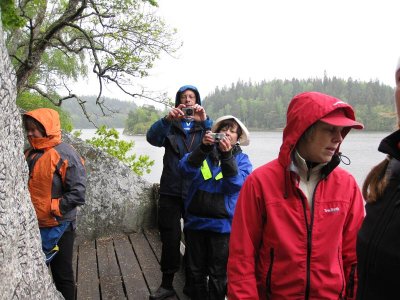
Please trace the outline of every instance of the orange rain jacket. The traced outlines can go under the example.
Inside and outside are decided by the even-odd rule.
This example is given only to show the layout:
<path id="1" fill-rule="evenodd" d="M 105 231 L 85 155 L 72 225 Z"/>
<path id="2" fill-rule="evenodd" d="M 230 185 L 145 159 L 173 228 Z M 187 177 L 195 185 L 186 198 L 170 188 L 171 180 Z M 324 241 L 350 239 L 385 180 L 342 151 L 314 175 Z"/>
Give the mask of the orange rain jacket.
<path id="1" fill-rule="evenodd" d="M 247 178 L 240 192 L 234 215 L 230 240 L 228 270 L 228 299 L 306 299 L 354 299 L 357 286 L 356 267 L 356 238 L 364 216 L 363 199 L 354 177 L 338 166 L 340 161 L 338 152 L 331 160 L 322 170 L 322 177 L 314 190 L 312 208 L 299 186 L 299 176 L 292 168 L 292 153 L 299 139 L 308 127 L 335 109 L 343 108 L 348 117 L 355 120 L 354 112 L 350 106 L 339 99 L 315 92 L 308 92 L 296 96 L 289 105 L 287 125 L 283 134 L 283 140 L 278 159 L 256 169 Z M 343 138 L 348 132 L 347 128 L 342 131 Z"/>
<path id="2" fill-rule="evenodd" d="M 29 178 L 28 185 L 31 197 L 37 216 L 40 227 L 51 227 L 56 226 L 63 221 L 72 221 L 73 228 L 75 228 L 76 215 L 77 211 L 76 207 L 85 203 L 86 173 L 82 159 L 72 146 L 61 141 L 61 131 L 58 113 L 54 110 L 46 108 L 40 108 L 24 114 L 33 118 L 40 122 L 45 128 L 47 137 L 41 138 L 29 138 L 29 142 L 31 146 L 25 153 L 29 169 Z"/>

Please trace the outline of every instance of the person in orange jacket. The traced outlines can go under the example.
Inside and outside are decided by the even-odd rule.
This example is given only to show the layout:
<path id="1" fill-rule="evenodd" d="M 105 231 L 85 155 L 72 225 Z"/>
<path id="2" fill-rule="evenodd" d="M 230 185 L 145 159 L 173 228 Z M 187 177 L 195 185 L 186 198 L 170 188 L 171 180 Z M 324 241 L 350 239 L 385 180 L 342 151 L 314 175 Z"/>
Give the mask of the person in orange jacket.
<path id="1" fill-rule="evenodd" d="M 287 123 L 283 133 L 283 139 L 278 158 L 254 170 L 247 178 L 240 192 L 233 219 L 230 240 L 228 267 L 228 299 L 354 299 L 357 286 L 356 269 L 357 265 L 356 250 L 356 237 L 364 217 L 363 199 L 356 181 L 352 175 L 338 166 L 341 160 L 340 145 L 351 128 L 362 129 L 363 125 L 355 121 L 355 115 L 351 106 L 337 98 L 317 92 L 306 92 L 296 96 L 291 100 L 287 112 Z"/>
<path id="2" fill-rule="evenodd" d="M 75 236 L 77 207 L 85 203 L 86 173 L 82 158 L 71 145 L 62 142 L 61 135 L 60 119 L 57 111 L 47 108 L 40 108 L 28 112 L 23 115 L 23 121 L 30 147 L 25 153 L 29 169 L 29 175 L 28 186 L 37 217 L 41 235 L 43 250 L 46 256 L 46 263 L 50 265 L 53 278 L 56 287 L 67 300 L 75 299 L 75 283 L 72 265 L 73 246 Z"/>

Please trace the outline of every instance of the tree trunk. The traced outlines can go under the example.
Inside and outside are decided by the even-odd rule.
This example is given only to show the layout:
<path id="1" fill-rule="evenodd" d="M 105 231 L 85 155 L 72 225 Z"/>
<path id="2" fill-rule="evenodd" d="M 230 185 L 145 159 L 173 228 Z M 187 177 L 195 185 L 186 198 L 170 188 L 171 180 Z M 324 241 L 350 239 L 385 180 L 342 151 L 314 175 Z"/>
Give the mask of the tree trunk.
<path id="1" fill-rule="evenodd" d="M 0 20 L 0 66 L 0 201 L 0 299 L 63 299 L 60 293 L 56 290 L 44 261 L 44 255 L 42 251 L 39 231 L 35 212 L 31 202 L 27 186 L 28 172 L 23 153 L 23 132 L 20 113 L 16 105 L 16 78 L 11 66 L 7 50 L 4 43 L 1 19 Z"/>

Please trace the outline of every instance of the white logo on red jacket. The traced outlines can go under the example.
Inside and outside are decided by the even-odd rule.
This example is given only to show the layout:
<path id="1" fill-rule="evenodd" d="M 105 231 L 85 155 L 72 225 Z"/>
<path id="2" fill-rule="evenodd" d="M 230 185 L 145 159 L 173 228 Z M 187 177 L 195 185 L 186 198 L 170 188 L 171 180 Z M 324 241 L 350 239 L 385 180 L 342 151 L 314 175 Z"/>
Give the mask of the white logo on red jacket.
<path id="1" fill-rule="evenodd" d="M 339 207 L 336 207 L 332 208 L 326 208 L 325 207 L 324 212 L 329 213 L 334 213 L 339 212 L 340 208 L 339 210 Z"/>

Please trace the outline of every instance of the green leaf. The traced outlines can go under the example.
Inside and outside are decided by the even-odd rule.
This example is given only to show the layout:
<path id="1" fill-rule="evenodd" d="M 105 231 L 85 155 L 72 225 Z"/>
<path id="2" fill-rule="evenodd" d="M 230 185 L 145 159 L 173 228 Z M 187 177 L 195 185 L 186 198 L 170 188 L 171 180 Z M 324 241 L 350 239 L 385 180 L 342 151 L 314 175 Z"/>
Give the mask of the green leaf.
<path id="1" fill-rule="evenodd" d="M 113 128 L 108 128 L 104 125 L 97 129 L 95 134 L 96 136 L 90 139 L 86 140 L 86 142 L 92 145 L 101 149 L 106 152 L 110 155 L 118 159 L 129 166 L 137 175 L 142 176 L 145 172 L 150 174 L 151 168 L 154 164 L 154 160 L 150 160 L 149 156 L 145 155 L 141 155 L 137 158 L 136 154 L 127 155 L 133 149 L 134 145 L 134 141 L 125 141 L 119 139 L 119 134 L 117 130 Z"/>

